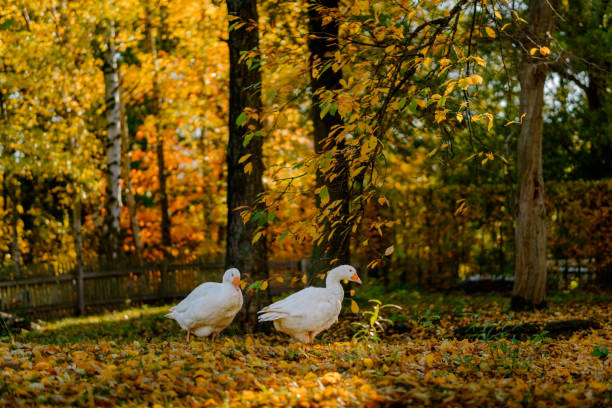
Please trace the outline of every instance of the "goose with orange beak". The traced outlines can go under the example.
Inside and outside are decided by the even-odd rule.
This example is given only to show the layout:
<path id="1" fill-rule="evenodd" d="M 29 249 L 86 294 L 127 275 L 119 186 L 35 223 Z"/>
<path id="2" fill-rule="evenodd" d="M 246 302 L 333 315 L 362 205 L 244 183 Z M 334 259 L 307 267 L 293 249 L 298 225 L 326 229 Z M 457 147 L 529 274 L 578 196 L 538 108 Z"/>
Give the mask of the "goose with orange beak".
<path id="1" fill-rule="evenodd" d="M 344 295 L 344 291 L 340 282 L 344 280 L 351 281 L 362 284 L 355 268 L 349 265 L 343 265 L 332 269 L 326 277 L 326 288 L 309 287 L 297 292 L 282 300 L 268 306 L 259 311 L 259 321 L 273 321 L 276 329 L 289 335 L 293 338 L 303 343 L 312 343 L 318 334 L 332 326 L 338 319 Z"/>
<path id="2" fill-rule="evenodd" d="M 240 310 L 243 303 L 243 298 L 240 286 L 240 273 L 238 269 L 232 268 L 225 272 L 221 283 L 213 282 L 207 282 L 200 285 L 196 288 L 182 301 L 177 305 L 171 308 L 166 317 L 176 320 L 183 329 L 187 331 L 187 341 L 189 341 L 191 333 L 199 337 L 211 336 L 213 342 L 216 335 L 229 325 Z"/>

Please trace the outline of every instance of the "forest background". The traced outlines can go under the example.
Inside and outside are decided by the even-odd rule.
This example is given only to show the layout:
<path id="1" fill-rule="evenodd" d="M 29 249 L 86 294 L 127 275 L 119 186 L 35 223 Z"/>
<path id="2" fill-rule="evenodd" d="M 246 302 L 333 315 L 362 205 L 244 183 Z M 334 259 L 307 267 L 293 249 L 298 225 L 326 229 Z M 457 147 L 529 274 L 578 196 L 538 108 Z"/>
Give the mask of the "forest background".
<path id="1" fill-rule="evenodd" d="M 517 166 L 528 154 L 518 146 L 521 129 L 525 130 L 521 91 L 527 61 L 544 68 L 542 153 L 545 186 L 546 259 L 589 265 L 602 283 L 610 282 L 612 258 L 610 203 L 612 99 L 609 90 L 612 45 L 610 1 L 553 1 L 552 30 L 536 34 L 526 1 L 294 1 L 226 2 L 207 0 L 124 0 L 108 1 L 4 1 L 0 19 L 0 264 L 8 271 L 7 280 L 27 273 L 28 264 L 122 264 L 198 258 L 240 266 L 249 279 L 267 279 L 265 260 L 311 259 L 310 278 L 339 262 L 359 263 L 368 276 L 391 281 L 447 286 L 472 275 L 512 276 L 516 267 L 515 215 L 521 189 Z M 539 152 L 537 141 L 526 152 Z"/>

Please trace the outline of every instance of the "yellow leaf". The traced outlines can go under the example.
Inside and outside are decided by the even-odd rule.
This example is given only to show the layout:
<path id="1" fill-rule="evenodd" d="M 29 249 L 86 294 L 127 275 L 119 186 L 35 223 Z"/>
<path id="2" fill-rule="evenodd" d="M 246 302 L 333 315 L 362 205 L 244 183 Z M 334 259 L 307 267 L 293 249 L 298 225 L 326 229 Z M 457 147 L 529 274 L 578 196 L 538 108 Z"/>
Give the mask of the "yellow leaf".
<path id="1" fill-rule="evenodd" d="M 463 119 L 463 116 L 461 112 L 458 112 L 456 116 L 457 121 L 461 123 Z"/>
<path id="2" fill-rule="evenodd" d="M 416 98 L 414 100 L 417 105 L 422 108 L 426 108 L 427 107 L 427 103 L 424 100 Z"/>
<path id="3" fill-rule="evenodd" d="M 538 50 L 538 48 L 534 48 L 536 47 L 533 48 L 529 51 L 530 55 L 534 55 Z"/>
<path id="4" fill-rule="evenodd" d="M 349 293 L 351 295 L 349 296 L 354 296 L 355 294 L 355 290 L 353 289 L 351 289 Z"/>
<path id="5" fill-rule="evenodd" d="M 479 57 L 474 56 L 473 58 L 476 62 L 478 64 L 482 66 L 486 66 L 486 61 L 483 59 Z"/>
<path id="6" fill-rule="evenodd" d="M 357 313 L 359 312 L 359 307 L 357 303 L 352 299 L 351 300 L 351 304 L 350 308 L 352 312 L 356 314 Z"/>
<path id="7" fill-rule="evenodd" d="M 445 96 L 449 94 L 453 91 L 456 84 L 456 81 L 453 81 L 449 83 L 444 93 Z"/>
<path id="8" fill-rule="evenodd" d="M 328 372 L 322 377 L 321 378 L 321 383 L 324 385 L 335 384 L 339 382 L 342 378 L 341 374 L 337 372 Z"/>
<path id="9" fill-rule="evenodd" d="M 248 163 L 244 166 L 244 171 L 246 174 L 250 174 L 252 171 L 252 163 L 250 162 Z"/>
<path id="10" fill-rule="evenodd" d="M 263 281 L 263 282 L 260 287 L 260 290 L 264 291 L 265 290 L 268 288 L 268 281 Z"/>
<path id="11" fill-rule="evenodd" d="M 483 82 L 483 78 L 480 75 L 476 74 L 472 76 L 473 80 L 473 83 L 477 84 L 481 84 Z"/>
<path id="12" fill-rule="evenodd" d="M 384 256 L 388 256 L 391 255 L 394 251 L 394 247 L 393 245 L 387 248 L 386 249 L 384 254 L 386 255 Z"/>
<path id="13" fill-rule="evenodd" d="M 254 244 L 259 240 L 262 235 L 262 231 L 258 231 L 254 236 L 252 240 L 252 244 Z"/>
<path id="14" fill-rule="evenodd" d="M 247 154 L 245 155 L 240 158 L 238 163 L 240 164 L 246 161 L 252 154 Z"/>
<path id="15" fill-rule="evenodd" d="M 548 47 L 544 46 L 545 47 L 540 47 L 539 51 L 542 56 L 546 56 L 550 54 L 551 51 L 550 50 Z"/>
<path id="16" fill-rule="evenodd" d="M 496 34 L 494 30 L 493 29 L 489 27 L 485 27 L 485 30 L 488 36 L 492 38 L 496 38 Z"/>
<path id="17" fill-rule="evenodd" d="M 363 361 L 364 365 L 368 368 L 371 368 L 373 365 L 373 360 L 370 358 L 365 358 Z"/>
<path id="18" fill-rule="evenodd" d="M 301 281 L 302 279 L 302 281 L 305 285 L 307 281 L 307 279 L 306 275 L 303 275 Z"/>
<path id="19" fill-rule="evenodd" d="M 282 283 L 284 282 L 284 280 L 282 276 L 277 276 L 276 279 L 277 282 Z"/>
<path id="20" fill-rule="evenodd" d="M 609 387 L 605 384 L 595 380 L 593 380 L 590 382 L 590 386 L 594 389 L 599 392 L 605 392 L 608 388 Z"/>

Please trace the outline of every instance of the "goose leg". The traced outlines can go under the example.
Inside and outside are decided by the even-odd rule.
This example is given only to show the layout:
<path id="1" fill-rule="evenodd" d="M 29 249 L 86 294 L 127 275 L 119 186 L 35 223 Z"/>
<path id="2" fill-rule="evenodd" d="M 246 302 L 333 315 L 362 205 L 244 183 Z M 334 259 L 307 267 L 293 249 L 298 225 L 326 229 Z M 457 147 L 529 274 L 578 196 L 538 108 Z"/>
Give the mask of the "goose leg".
<path id="1" fill-rule="evenodd" d="M 216 332 L 213 332 L 211 336 L 211 343 L 214 343 L 215 342 Z"/>
<path id="2" fill-rule="evenodd" d="M 187 342 L 191 341 L 190 340 L 190 335 L 191 329 L 188 329 L 187 332 Z"/>

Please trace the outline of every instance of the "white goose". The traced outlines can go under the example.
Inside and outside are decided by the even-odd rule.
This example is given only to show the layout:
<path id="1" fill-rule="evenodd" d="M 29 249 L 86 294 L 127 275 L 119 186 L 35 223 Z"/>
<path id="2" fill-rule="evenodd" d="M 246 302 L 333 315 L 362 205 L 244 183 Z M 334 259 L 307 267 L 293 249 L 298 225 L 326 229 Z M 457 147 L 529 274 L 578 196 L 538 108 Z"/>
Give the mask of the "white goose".
<path id="1" fill-rule="evenodd" d="M 187 331 L 187 341 L 189 341 L 191 332 L 200 337 L 212 336 L 213 342 L 216 335 L 231 323 L 236 314 L 240 311 L 243 303 L 242 293 L 240 289 L 240 273 L 238 269 L 232 268 L 224 273 L 222 283 L 212 282 L 203 283 L 197 287 L 183 300 L 177 305 L 171 308 L 166 317 L 176 320 L 183 329 Z"/>
<path id="2" fill-rule="evenodd" d="M 349 265 L 342 265 L 330 271 L 326 279 L 326 288 L 309 287 L 299 291 L 282 300 L 269 305 L 258 312 L 260 321 L 274 321 L 274 326 L 277 330 L 288 334 L 295 339 L 303 343 L 312 343 L 316 335 L 332 326 L 337 320 L 341 309 L 344 292 L 340 280 L 348 280 L 362 284 L 356 272 L 355 268 Z"/>

